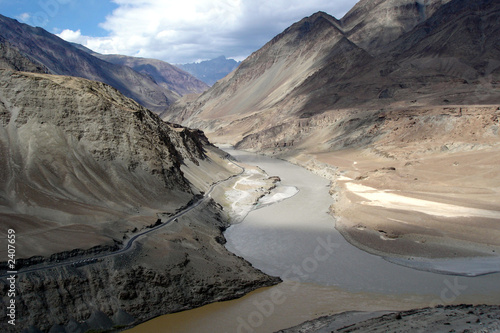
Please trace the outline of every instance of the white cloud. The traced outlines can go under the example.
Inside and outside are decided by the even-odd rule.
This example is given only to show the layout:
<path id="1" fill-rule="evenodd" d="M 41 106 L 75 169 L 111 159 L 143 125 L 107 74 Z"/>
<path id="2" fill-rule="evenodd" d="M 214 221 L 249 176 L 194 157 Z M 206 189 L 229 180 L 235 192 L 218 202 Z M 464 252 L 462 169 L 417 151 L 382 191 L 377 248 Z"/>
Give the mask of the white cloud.
<path id="1" fill-rule="evenodd" d="M 58 35 L 59 37 L 68 41 L 73 42 L 86 41 L 86 38 L 84 37 L 82 38 L 81 32 L 80 30 L 74 31 L 69 29 L 65 29 L 59 34 Z"/>
<path id="2" fill-rule="evenodd" d="M 78 42 L 99 53 L 114 53 L 162 59 L 171 63 L 182 63 L 191 62 L 201 59 L 209 59 L 222 55 L 232 58 L 242 59 L 262 46 L 273 37 L 295 22 L 318 11 L 324 11 L 339 18 L 358 1 L 356 0 L 333 1 L 329 0 L 212 0 L 113 0 L 118 6 L 100 26 L 110 32 L 108 37 L 96 37 L 82 36 L 80 31 L 64 30 L 59 36 L 70 41 Z"/>
<path id="3" fill-rule="evenodd" d="M 30 13 L 24 12 L 26 13 L 19 14 L 21 15 L 16 16 L 16 20 L 17 19 L 22 22 L 27 23 L 31 18 L 31 17 Z"/>

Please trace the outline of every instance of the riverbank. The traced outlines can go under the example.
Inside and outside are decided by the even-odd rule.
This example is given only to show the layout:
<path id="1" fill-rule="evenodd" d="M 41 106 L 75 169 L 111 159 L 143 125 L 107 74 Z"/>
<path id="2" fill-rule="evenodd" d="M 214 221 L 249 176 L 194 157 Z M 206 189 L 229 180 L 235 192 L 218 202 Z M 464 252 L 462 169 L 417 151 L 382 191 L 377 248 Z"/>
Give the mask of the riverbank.
<path id="1" fill-rule="evenodd" d="M 405 332 L 409 331 L 424 332 L 500 332 L 500 306 L 493 306 L 481 305 L 477 306 L 469 305 L 452 306 L 429 308 L 397 312 L 348 312 L 335 315 L 322 317 L 278 332 L 276 333 L 295 333 L 364 332 L 380 333 L 389 332 Z"/>
<path id="2" fill-rule="evenodd" d="M 231 224 L 241 223 L 248 214 L 252 210 L 276 203 L 295 195 L 298 191 L 295 187 L 282 185 L 278 176 L 269 175 L 259 167 L 239 162 L 232 164 L 241 168 L 241 174 L 233 179 L 225 182 L 219 186 L 211 193 L 211 197 L 222 206 L 227 218 Z"/>
<path id="3" fill-rule="evenodd" d="M 350 243 L 368 252 L 387 258 L 393 262 L 413 268 L 459 275 L 479 275 L 500 271 L 500 201 L 500 175 L 494 172 L 496 166 L 500 164 L 500 153 L 497 148 L 456 153 L 422 155 L 417 159 L 410 161 L 403 159 L 381 157 L 370 150 L 348 150 L 331 153 L 306 154 L 286 157 L 295 163 L 304 166 L 331 181 L 332 206 L 330 211 L 336 218 L 336 227 Z"/>

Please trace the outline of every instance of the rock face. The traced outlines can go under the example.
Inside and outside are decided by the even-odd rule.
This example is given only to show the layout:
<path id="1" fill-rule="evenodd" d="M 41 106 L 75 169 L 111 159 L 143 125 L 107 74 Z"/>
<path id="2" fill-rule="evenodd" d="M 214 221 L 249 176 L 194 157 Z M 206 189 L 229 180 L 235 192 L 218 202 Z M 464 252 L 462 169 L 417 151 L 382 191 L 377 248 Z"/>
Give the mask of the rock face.
<path id="1" fill-rule="evenodd" d="M 75 76 L 102 82 L 113 86 L 125 95 L 151 110 L 158 112 L 163 111 L 169 104 L 178 99 L 179 95 L 158 84 L 148 76 L 141 74 L 126 66 L 112 64 L 97 58 L 50 33 L 41 28 L 34 28 L 28 25 L 20 23 L 15 20 L 0 15 L 0 39 L 8 42 L 10 46 L 39 65 L 47 68 L 51 74 Z"/>
<path id="2" fill-rule="evenodd" d="M 216 140 L 236 143 L 244 137 L 274 128 L 291 119 L 306 119 L 329 111 L 353 109 L 370 110 L 421 106 L 491 104 L 500 98 L 497 86 L 500 71 L 499 54 L 496 36 L 499 30 L 498 3 L 494 1 L 473 1 L 469 0 L 435 1 L 386 0 L 382 1 L 361 1 L 340 21 L 325 13 L 319 12 L 293 25 L 245 60 L 236 71 L 227 76 L 194 101 L 181 101 L 169 109 L 163 117 L 204 129 Z"/>
<path id="3" fill-rule="evenodd" d="M 200 214 L 180 218 L 176 224 L 168 227 L 136 245 L 137 249 L 129 254 L 109 258 L 90 264 L 77 267 L 69 266 L 21 275 L 17 278 L 16 315 L 16 327 L 8 325 L 6 314 L 2 312 L 0 328 L 5 332 L 18 332 L 31 326 L 45 332 L 61 327 L 72 332 L 85 332 L 92 330 L 120 328 L 139 323 L 163 314 L 189 309 L 213 302 L 236 298 L 257 288 L 278 283 L 278 279 L 269 277 L 252 268 L 250 264 L 228 252 L 216 239 L 223 239 L 221 232 L 228 225 L 220 220 L 218 207 L 212 203 L 201 208 Z M 0 284 L 3 290 L 8 287 L 2 277 Z M 7 306 L 8 298 L 3 298 L 2 305 Z"/>
<path id="4" fill-rule="evenodd" d="M 0 69 L 0 222 L 3 228 L 1 237 L 5 237 L 8 229 L 15 229 L 17 269 L 22 265 L 51 263 L 71 257 L 95 258 L 96 254 L 114 251 L 121 246 L 123 240 L 154 224 L 160 213 L 167 216 L 176 212 L 212 183 L 230 176 L 234 173 L 223 158 L 225 153 L 210 145 L 202 132 L 163 122 L 153 113 L 106 84 L 73 77 L 22 72 Z M 16 327 L 8 325 L 5 311 L 0 314 L 2 331 L 16 331 L 33 326 L 46 331 L 66 326 L 86 330 L 140 322 L 155 316 L 241 295 L 260 286 L 272 284 L 278 281 L 255 270 L 246 262 L 224 249 L 222 231 L 229 225 L 221 218 L 220 207 L 208 200 L 174 222 L 134 243 L 135 250 L 124 254 L 84 262 L 78 265 L 53 268 L 19 275 L 17 282 Z M 8 290 L 7 280 L 2 276 L 0 283 L 2 290 Z M 4 309 L 9 301 L 5 292 L 2 301 Z M 190 175 L 196 175 L 196 187 L 190 179 Z"/>
<path id="5" fill-rule="evenodd" d="M 382 52 L 383 47 L 408 32 L 434 14 L 434 12 L 444 4 L 450 2 L 450 0 L 421 0 L 417 1 L 413 0 L 383 0 L 367 1 L 361 0 L 340 20 L 344 29 L 349 39 L 361 47 L 372 52 Z"/>

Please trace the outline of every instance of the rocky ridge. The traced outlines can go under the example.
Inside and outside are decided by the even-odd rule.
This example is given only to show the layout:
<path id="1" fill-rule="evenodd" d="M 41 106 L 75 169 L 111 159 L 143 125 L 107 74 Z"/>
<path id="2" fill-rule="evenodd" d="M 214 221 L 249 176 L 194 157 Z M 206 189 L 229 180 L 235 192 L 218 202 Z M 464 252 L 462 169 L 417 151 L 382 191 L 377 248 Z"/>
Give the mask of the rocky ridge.
<path id="1" fill-rule="evenodd" d="M 21 275 L 17 278 L 16 317 L 16 327 L 8 325 L 6 314 L 1 313 L 2 322 L 1 327 L 4 332 L 18 332 L 24 329 L 30 332 L 46 332 L 57 329 L 75 332 L 86 332 L 90 330 L 119 330 L 167 313 L 182 311 L 214 302 L 237 298 L 255 289 L 277 283 L 279 279 L 269 277 L 254 269 L 250 264 L 228 252 L 221 243 L 224 238 L 221 232 L 229 225 L 221 220 L 218 206 L 212 202 L 202 207 L 199 213 L 180 218 L 176 224 L 168 227 L 136 245 L 137 249 L 129 254 L 113 257 L 83 265 L 69 266 Z M 1 278 L 0 285 L 3 291 L 9 286 Z"/>

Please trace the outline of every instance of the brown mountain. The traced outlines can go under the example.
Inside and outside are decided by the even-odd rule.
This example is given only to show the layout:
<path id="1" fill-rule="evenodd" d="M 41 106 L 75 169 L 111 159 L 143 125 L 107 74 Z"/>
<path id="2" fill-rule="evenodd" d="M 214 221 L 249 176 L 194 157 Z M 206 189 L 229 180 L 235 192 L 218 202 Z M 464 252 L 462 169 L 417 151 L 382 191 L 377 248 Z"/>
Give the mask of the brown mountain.
<path id="1" fill-rule="evenodd" d="M 126 96 L 132 98 L 142 105 L 153 111 L 159 112 L 165 109 L 169 104 L 178 99 L 179 95 L 158 84 L 150 77 L 139 73 L 127 66 L 115 65 L 97 58 L 75 47 L 71 44 L 48 32 L 41 28 L 35 28 L 4 16 L 0 15 L 0 39 L 9 43 L 9 46 L 38 64 L 47 68 L 51 74 L 76 76 L 102 82 L 111 85 L 120 91 Z"/>
<path id="2" fill-rule="evenodd" d="M 305 118 L 330 110 L 350 108 L 385 108 L 398 105 L 421 106 L 425 105 L 490 103 L 499 97 L 494 85 L 498 77 L 498 48 L 496 36 L 498 29 L 498 3 L 491 1 L 430 1 L 386 0 L 382 1 L 361 1 L 340 21 L 325 13 L 319 12 L 293 25 L 245 60 L 238 69 L 219 82 L 195 101 L 182 101 L 166 112 L 165 118 L 202 128 L 221 137 L 231 136 L 232 142 L 237 142 L 246 135 L 278 126 L 285 120 Z"/>
<path id="3" fill-rule="evenodd" d="M 198 94 L 203 92 L 209 88 L 207 84 L 179 68 L 161 60 L 142 58 L 132 57 L 120 55 L 95 55 L 101 59 L 116 64 L 130 67 L 140 73 L 148 75 L 154 79 L 156 83 L 180 95 L 193 94 L 193 93 Z"/>
<path id="4" fill-rule="evenodd" d="M 31 60 L 25 56 L 20 53 L 17 49 L 12 47 L 7 43 L 0 39 L 0 68 L 10 69 L 17 71 L 24 71 L 36 73 L 48 73 L 49 71 L 46 67 L 36 62 Z"/>
<path id="5" fill-rule="evenodd" d="M 306 81 L 309 76 L 316 72 L 328 63 L 337 50 L 334 46 L 339 45 L 339 49 L 350 47 L 361 56 L 370 57 L 363 50 L 346 40 L 337 20 L 325 13 L 320 12 L 293 25 L 246 59 L 236 70 L 223 79 L 217 82 L 212 88 L 202 95 L 192 104 L 186 108 L 181 107 L 180 112 L 172 112 L 171 116 L 174 121 L 187 121 L 192 126 L 200 126 L 211 129 L 210 125 L 203 125 L 204 120 L 211 124 L 227 124 L 234 120 L 240 119 L 252 113 L 273 109 L 281 103 L 293 91 Z M 287 110 L 279 115 L 284 117 L 291 112 Z"/>
<path id="6" fill-rule="evenodd" d="M 105 55 L 94 52 L 93 51 L 78 44 L 73 44 L 74 46 L 81 49 L 102 60 L 118 65 L 126 66 L 131 68 L 138 72 L 151 77 L 157 84 L 167 89 L 176 93 L 181 96 L 188 94 L 198 94 L 203 92 L 209 88 L 207 84 L 181 69 L 166 62 L 160 60 L 154 59 L 133 57 L 121 55 Z"/>

